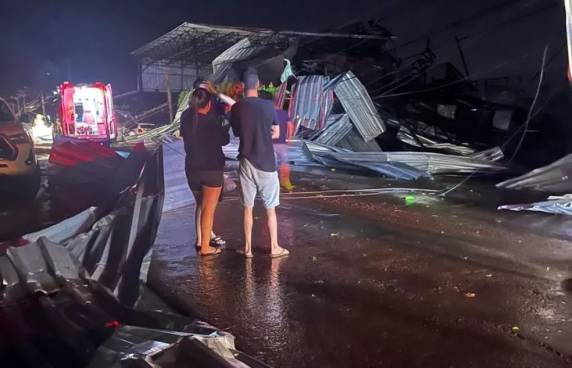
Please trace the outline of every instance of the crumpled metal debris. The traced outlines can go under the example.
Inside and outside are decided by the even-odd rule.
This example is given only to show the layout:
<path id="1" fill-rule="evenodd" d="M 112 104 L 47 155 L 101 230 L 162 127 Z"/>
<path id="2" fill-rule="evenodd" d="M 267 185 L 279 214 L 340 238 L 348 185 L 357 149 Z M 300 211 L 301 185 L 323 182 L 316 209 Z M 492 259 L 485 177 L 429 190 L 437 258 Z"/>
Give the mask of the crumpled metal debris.
<path id="1" fill-rule="evenodd" d="M 184 331 L 171 331 L 129 326 L 124 326 L 117 330 L 99 349 L 88 368 L 118 367 L 124 367 L 128 362 L 137 366 L 158 368 L 163 367 L 225 367 L 244 368 L 253 367 L 260 368 L 267 367 L 264 363 L 252 364 L 253 359 L 244 359 L 245 355 L 238 352 L 234 344 L 234 337 L 203 322 L 199 325 L 194 324 Z"/>
<path id="2" fill-rule="evenodd" d="M 385 131 L 385 126 L 379 113 L 373 103 L 370 96 L 365 87 L 357 77 L 350 71 L 338 76 L 330 81 L 324 88 L 326 89 L 333 88 L 335 94 L 338 98 L 349 117 L 366 142 L 370 141 Z"/>
<path id="3" fill-rule="evenodd" d="M 305 76 L 300 77 L 293 91 L 289 109 L 289 114 L 291 118 L 297 125 L 312 130 L 320 130 L 324 128 L 334 102 L 333 91 L 324 89 L 324 85 L 329 81 L 329 77 L 315 75 Z"/>
<path id="4" fill-rule="evenodd" d="M 532 211 L 553 214 L 568 215 L 572 215 L 572 194 L 568 194 L 563 196 L 552 196 L 548 197 L 546 201 L 536 202 L 528 204 L 504 205 L 498 207 L 498 210 L 525 211 Z"/>
<path id="5" fill-rule="evenodd" d="M 313 142 L 304 142 L 304 149 L 312 158 L 325 166 L 344 169 L 364 167 L 382 174 L 399 179 L 410 180 L 423 176 L 445 174 L 467 174 L 475 172 L 493 173 L 502 171 L 506 169 L 503 165 L 483 158 L 499 158 L 503 153 L 497 148 L 488 150 L 484 153 L 478 153 L 475 157 L 470 157 L 424 152 L 356 152 L 329 146 L 317 144 Z"/>
<path id="6" fill-rule="evenodd" d="M 512 189 L 530 189 L 547 192 L 556 193 L 572 193 L 572 154 L 570 154 L 553 163 L 543 167 L 535 169 L 523 175 L 497 184 L 497 188 Z"/>
<path id="7" fill-rule="evenodd" d="M 325 129 L 321 133 L 315 140 L 315 142 L 328 145 L 335 145 L 341 141 L 352 130 L 353 126 L 347 114 L 332 114 L 327 120 Z"/>
<path id="8" fill-rule="evenodd" d="M 145 164 L 137 183 L 121 194 L 111 211 L 106 207 L 87 211 L 59 226 L 30 235 L 28 244 L 8 247 L 5 254 L 0 254 L 0 316 L 4 316 L 0 339 L 4 342 L 0 348 L 3 366 L 22 366 L 3 357 L 25 360 L 28 366 L 89 366 L 94 368 L 113 367 L 268 367 L 234 348 L 234 336 L 197 320 L 162 311 L 139 310 L 133 307 L 146 280 L 148 265 L 161 211 L 164 188 L 162 176 L 163 158 L 161 148 Z"/>
<path id="9" fill-rule="evenodd" d="M 438 150 L 448 153 L 462 155 L 467 155 L 474 154 L 475 150 L 469 146 L 450 143 L 439 142 L 419 134 L 415 134 L 408 128 L 404 126 L 401 126 L 397 134 L 397 138 L 404 143 L 416 147 Z"/>

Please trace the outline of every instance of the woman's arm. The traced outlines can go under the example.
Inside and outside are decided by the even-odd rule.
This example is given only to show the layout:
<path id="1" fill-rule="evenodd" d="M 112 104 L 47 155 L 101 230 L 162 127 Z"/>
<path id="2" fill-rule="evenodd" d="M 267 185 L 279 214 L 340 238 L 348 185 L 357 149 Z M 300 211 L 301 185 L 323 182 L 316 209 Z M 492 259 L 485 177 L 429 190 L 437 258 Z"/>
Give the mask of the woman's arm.
<path id="1" fill-rule="evenodd" d="M 236 103 L 236 101 L 230 97 L 222 93 L 219 93 L 216 89 L 211 81 L 207 81 L 203 83 L 205 87 L 211 94 L 212 95 L 218 97 L 223 103 L 231 107 Z"/>

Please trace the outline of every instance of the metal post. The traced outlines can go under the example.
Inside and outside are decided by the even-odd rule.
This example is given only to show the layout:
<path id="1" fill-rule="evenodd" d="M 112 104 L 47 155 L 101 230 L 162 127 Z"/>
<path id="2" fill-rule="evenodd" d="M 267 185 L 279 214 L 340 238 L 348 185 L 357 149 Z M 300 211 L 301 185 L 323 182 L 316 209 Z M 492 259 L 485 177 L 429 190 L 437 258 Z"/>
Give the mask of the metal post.
<path id="1" fill-rule="evenodd" d="M 16 110 L 16 114 L 19 115 L 21 114 L 20 109 L 20 103 L 19 98 L 17 95 L 16 97 L 12 97 L 13 100 L 16 101 L 16 106 L 15 104 Z"/>
<path id="2" fill-rule="evenodd" d="M 462 39 L 457 36 L 455 36 L 455 38 L 459 52 L 465 73 L 466 79 L 469 80 L 469 77 L 470 75 L 466 60 L 461 44 Z"/>
<path id="3" fill-rule="evenodd" d="M 174 117 L 173 116 L 173 112 L 172 99 L 170 83 L 169 77 L 168 73 L 165 73 L 165 81 L 166 85 L 167 101 L 168 105 L 170 122 L 172 122 Z"/>
<path id="4" fill-rule="evenodd" d="M 42 91 L 41 97 L 41 101 L 42 113 L 45 119 L 46 118 L 47 120 L 45 106 L 45 101 L 43 92 Z"/>

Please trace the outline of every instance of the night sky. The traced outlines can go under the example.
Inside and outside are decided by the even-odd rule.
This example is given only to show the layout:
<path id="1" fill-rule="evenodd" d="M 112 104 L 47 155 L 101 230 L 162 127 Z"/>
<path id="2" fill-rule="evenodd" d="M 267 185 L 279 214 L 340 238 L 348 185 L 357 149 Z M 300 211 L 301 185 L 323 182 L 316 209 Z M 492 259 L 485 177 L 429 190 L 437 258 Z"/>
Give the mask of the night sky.
<path id="1" fill-rule="evenodd" d="M 2 33 L 0 39 L 0 95 L 14 94 L 15 90 L 27 86 L 33 89 L 40 87 L 49 90 L 68 78 L 75 82 L 112 81 L 116 91 L 123 92 L 135 88 L 134 61 L 129 57 L 129 52 L 172 29 L 184 21 L 215 24 L 266 27 L 276 29 L 317 30 L 371 14 L 380 0 L 328 0 L 326 9 L 323 1 L 294 0 L 288 1 L 229 0 L 223 1 L 212 0 L 204 1 L 182 0 L 94 0 L 90 1 L 72 0 L 0 0 L 0 21 Z"/>
<path id="2" fill-rule="evenodd" d="M 429 37 L 440 62 L 451 62 L 461 70 L 462 66 L 457 41 L 459 37 L 470 72 L 480 78 L 515 76 L 523 79 L 525 88 L 534 88 L 543 49 L 549 45 L 550 64 L 548 72 L 552 79 L 548 85 L 563 82 L 566 64 L 564 14 L 562 0 L 469 0 L 294 0 L 285 1 L 265 0 L 210 0 L 204 1 L 182 0 L 91 0 L 0 0 L 0 96 L 6 96 L 25 86 L 37 92 L 41 87 L 47 92 L 68 78 L 73 82 L 110 81 L 118 93 L 134 90 L 136 83 L 135 62 L 128 53 L 162 35 L 185 21 L 220 25 L 264 27 L 279 30 L 306 30 L 319 31 L 360 19 L 380 18 L 383 24 L 399 38 L 396 42 L 398 56 L 406 58 L 423 50 Z"/>

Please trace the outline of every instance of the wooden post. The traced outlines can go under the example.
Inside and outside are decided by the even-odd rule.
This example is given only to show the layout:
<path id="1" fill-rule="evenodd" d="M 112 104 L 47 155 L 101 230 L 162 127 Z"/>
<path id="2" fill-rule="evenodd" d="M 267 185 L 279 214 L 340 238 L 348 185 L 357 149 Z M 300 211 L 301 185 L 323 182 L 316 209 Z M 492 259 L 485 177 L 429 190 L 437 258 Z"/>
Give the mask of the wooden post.
<path id="1" fill-rule="evenodd" d="M 169 112 L 170 123 L 172 123 L 174 118 L 173 115 L 172 97 L 171 93 L 170 82 L 168 73 L 165 73 L 165 80 L 166 86 L 167 100 Z"/>

